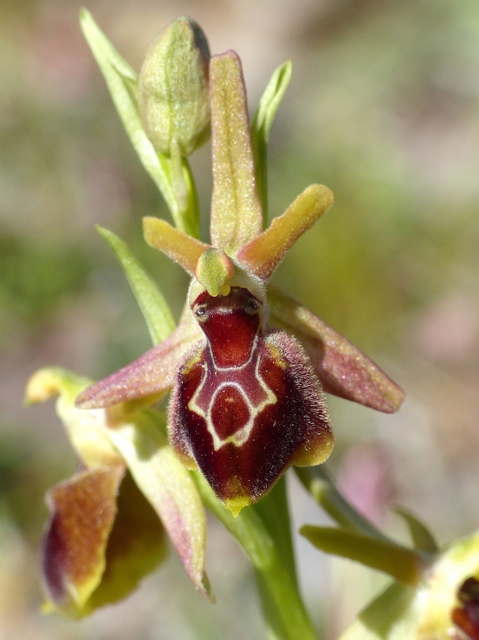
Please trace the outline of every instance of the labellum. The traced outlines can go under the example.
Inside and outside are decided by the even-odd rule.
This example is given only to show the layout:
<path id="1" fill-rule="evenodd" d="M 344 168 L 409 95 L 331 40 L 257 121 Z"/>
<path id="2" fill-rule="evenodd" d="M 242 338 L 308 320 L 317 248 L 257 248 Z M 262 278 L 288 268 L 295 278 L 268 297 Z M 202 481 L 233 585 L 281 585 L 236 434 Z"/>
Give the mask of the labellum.
<path id="1" fill-rule="evenodd" d="M 223 503 L 236 515 L 243 507 L 260 499 L 291 464 L 308 465 L 321 463 L 328 457 L 333 445 L 333 437 L 320 385 L 305 353 L 295 338 L 281 331 L 267 331 L 263 329 L 264 302 L 260 293 L 254 294 L 247 288 L 233 285 L 227 294 L 214 297 L 204 290 L 192 300 L 191 310 L 205 336 L 205 340 L 178 371 L 170 404 L 170 437 L 173 446 L 187 466 L 199 468 Z"/>
<path id="2" fill-rule="evenodd" d="M 479 640 L 479 581 L 474 577 L 469 577 L 463 583 L 459 589 L 457 595 L 460 606 L 455 607 L 452 612 L 452 619 L 456 626 L 464 633 L 466 638 L 473 640 Z"/>

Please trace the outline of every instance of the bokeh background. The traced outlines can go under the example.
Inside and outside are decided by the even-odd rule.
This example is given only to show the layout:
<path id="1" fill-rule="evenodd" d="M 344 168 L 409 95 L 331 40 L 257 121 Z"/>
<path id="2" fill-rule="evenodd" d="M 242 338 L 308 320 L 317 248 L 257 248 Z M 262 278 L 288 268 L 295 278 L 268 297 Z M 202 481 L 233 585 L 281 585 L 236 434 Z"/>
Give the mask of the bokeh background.
<path id="1" fill-rule="evenodd" d="M 138 70 L 146 47 L 159 29 L 181 13 L 194 17 L 206 31 L 213 53 L 233 47 L 242 57 L 252 110 L 274 68 L 286 59 L 293 60 L 294 76 L 274 127 L 270 161 L 271 213 L 277 215 L 312 181 L 332 187 L 337 199 L 333 210 L 299 241 L 274 278 L 379 362 L 404 388 L 408 397 L 399 414 L 387 416 L 332 398 L 330 404 L 338 442 L 330 464 L 345 492 L 373 519 L 405 541 L 404 525 L 390 510 L 399 503 L 424 518 L 442 544 L 479 527 L 479 392 L 479 3 L 475 0 L 164 0 L 91 0 L 87 6 L 125 58 Z M 78 623 L 40 615 L 39 550 L 46 509 L 42 497 L 49 486 L 72 474 L 76 462 L 52 406 L 22 408 L 23 388 L 30 374 L 43 365 L 56 364 L 99 378 L 143 353 L 150 345 L 141 316 L 110 250 L 94 231 L 97 222 L 123 237 L 159 281 L 178 314 L 188 285 L 184 273 L 142 242 L 139 223 L 143 215 L 168 215 L 160 196 L 136 159 L 78 27 L 79 3 L 75 0 L 2 0 L 0 7 L 0 639 L 64 640 L 140 638 L 147 640 L 262 638 L 262 628 L 248 565 L 228 534 L 211 522 L 208 571 L 219 601 L 212 607 L 193 591 L 174 556 L 127 601 Z M 324 637 L 334 640 L 381 580 L 346 561 L 328 560 L 299 540 L 298 549 L 303 588 L 313 616 Z M 297 522 L 326 523 L 292 477 L 290 487 Z M 211 186 L 208 146 L 192 158 L 206 218 Z"/>

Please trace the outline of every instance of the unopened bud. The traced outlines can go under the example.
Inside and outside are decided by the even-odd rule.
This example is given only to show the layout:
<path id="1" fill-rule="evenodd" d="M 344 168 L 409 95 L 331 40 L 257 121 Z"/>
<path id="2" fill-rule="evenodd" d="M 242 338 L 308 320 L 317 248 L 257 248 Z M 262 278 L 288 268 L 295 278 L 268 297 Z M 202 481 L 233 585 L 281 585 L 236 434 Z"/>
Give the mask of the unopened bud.
<path id="1" fill-rule="evenodd" d="M 173 22 L 157 36 L 147 53 L 139 78 L 139 107 L 143 125 L 147 134 L 157 151 L 171 155 L 172 149 L 177 148 L 182 156 L 188 156 L 208 140 L 210 133 L 210 114 L 208 92 L 208 68 L 210 55 L 207 40 L 201 28 L 192 20 L 182 16 Z"/>

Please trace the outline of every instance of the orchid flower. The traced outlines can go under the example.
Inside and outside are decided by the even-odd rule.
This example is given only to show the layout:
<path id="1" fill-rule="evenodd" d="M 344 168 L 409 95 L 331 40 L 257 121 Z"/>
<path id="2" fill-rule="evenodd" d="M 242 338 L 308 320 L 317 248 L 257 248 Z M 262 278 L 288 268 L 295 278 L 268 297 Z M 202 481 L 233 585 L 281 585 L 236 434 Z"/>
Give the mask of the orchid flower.
<path id="1" fill-rule="evenodd" d="M 138 359 L 98 383 L 57 368 L 43 369 L 33 376 L 27 388 L 27 402 L 34 403 L 57 397 L 57 411 L 79 458 L 78 472 L 71 479 L 54 487 L 47 496 L 50 515 L 44 538 L 43 563 L 48 609 L 79 617 L 124 596 L 164 558 L 166 533 L 198 591 L 211 597 L 205 569 L 206 526 L 203 501 L 241 542 L 261 578 L 263 606 L 272 626 L 301 632 L 304 639 L 315 637 L 297 590 L 287 508 L 277 509 L 284 497 L 283 475 L 289 467 L 318 465 L 329 457 L 334 440 L 323 393 L 330 393 L 384 412 L 397 411 L 404 397 L 401 389 L 364 354 L 295 299 L 268 281 L 293 244 L 333 205 L 333 195 L 325 185 L 311 185 L 267 227 L 266 153 L 273 120 L 292 71 L 288 62 L 273 74 L 250 127 L 240 58 L 233 52 L 210 57 L 205 36 L 192 20 L 180 17 L 153 42 L 139 77 L 106 39 L 86 10 L 82 11 L 82 28 L 103 73 L 126 130 L 143 165 L 164 197 L 176 226 L 154 216 L 143 219 L 145 241 L 180 264 L 192 278 L 183 313 L 177 327 L 158 287 L 118 237 L 103 228 L 99 230 L 117 255 L 145 317 L 154 347 Z M 198 239 L 198 199 L 187 158 L 212 133 L 213 187 L 209 244 Z M 156 404 L 171 390 L 167 417 Z"/>
<path id="2" fill-rule="evenodd" d="M 340 637 L 340 640 L 401 640 L 405 638 L 412 640 L 479 640 L 479 533 L 475 532 L 471 535 L 455 541 L 440 551 L 429 548 L 428 552 L 433 554 L 431 561 L 424 566 L 414 584 L 397 582 L 391 584 L 360 612 L 357 618 Z"/>
<path id="3" fill-rule="evenodd" d="M 71 617 L 83 617 L 99 607 L 122 599 L 137 586 L 141 579 L 156 568 L 167 554 L 166 533 L 182 560 L 186 571 L 199 591 L 210 596 L 209 586 L 205 571 L 206 519 L 201 499 L 189 473 L 177 459 L 167 444 L 161 413 L 138 411 L 133 417 L 119 408 L 115 411 L 97 410 L 84 411 L 74 408 L 74 398 L 92 381 L 62 369 L 54 367 L 40 370 L 30 379 L 26 394 L 27 403 L 34 404 L 58 396 L 57 410 L 79 459 L 78 470 L 72 478 L 53 487 L 46 496 L 51 515 L 45 531 L 43 545 L 43 575 L 47 600 L 44 606 L 45 612 L 56 611 Z"/>
<path id="4" fill-rule="evenodd" d="M 309 187 L 263 231 L 263 211 L 257 188 L 257 174 L 240 60 L 234 51 L 212 57 L 209 66 L 209 104 L 211 116 L 213 181 L 209 245 L 153 216 L 143 220 L 145 241 L 180 264 L 192 278 L 185 310 L 177 328 L 162 342 L 129 365 L 91 386 L 77 398 L 76 407 L 88 409 L 105 407 L 142 398 L 154 401 L 171 388 L 168 427 L 170 443 L 181 461 L 190 469 L 199 468 L 225 506 L 236 515 L 242 508 L 259 500 L 291 465 L 308 466 L 324 462 L 332 451 L 333 437 L 322 390 L 386 412 L 396 411 L 402 400 L 402 391 L 367 357 L 288 294 L 269 284 L 270 278 L 294 242 L 332 206 L 334 196 L 327 187 L 315 184 Z M 272 88 L 268 89 L 263 104 L 271 101 Z M 140 74 L 140 96 L 145 92 Z M 156 67 L 147 59 L 148 69 Z M 149 73 L 146 82 L 153 85 Z M 202 96 L 190 102 L 202 102 Z"/>

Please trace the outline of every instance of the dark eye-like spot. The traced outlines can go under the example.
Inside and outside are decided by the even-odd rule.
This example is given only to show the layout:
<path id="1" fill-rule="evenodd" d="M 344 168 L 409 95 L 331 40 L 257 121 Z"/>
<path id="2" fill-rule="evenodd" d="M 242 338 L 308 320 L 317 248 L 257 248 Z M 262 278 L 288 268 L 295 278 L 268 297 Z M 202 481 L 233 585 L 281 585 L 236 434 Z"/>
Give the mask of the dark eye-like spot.
<path id="1" fill-rule="evenodd" d="M 203 321 L 207 318 L 208 312 L 208 310 L 206 304 L 198 304 L 193 307 L 193 312 L 196 317 L 199 321 Z"/>
<path id="2" fill-rule="evenodd" d="M 248 315 L 252 315 L 258 312 L 259 308 L 259 305 L 255 299 L 251 298 L 250 298 L 246 304 L 244 309 L 245 311 Z"/>

